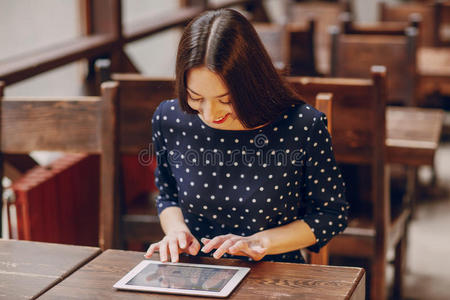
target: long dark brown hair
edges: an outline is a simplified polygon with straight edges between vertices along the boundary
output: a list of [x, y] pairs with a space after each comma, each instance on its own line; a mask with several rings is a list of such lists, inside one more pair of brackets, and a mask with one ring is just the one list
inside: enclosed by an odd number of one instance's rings
[[183, 32], [178, 49], [176, 65], [176, 89], [181, 108], [186, 112], [194, 114], [198, 112], [190, 107], [187, 102], [186, 81], [187, 72], [192, 68], [205, 67], [220, 76], [228, 88], [232, 104], [237, 116], [246, 128], [257, 127], [273, 120], [290, 106], [295, 103], [299, 103], [299, 98], [277, 72], [255, 30], [248, 20], [240, 13], [232, 9], [222, 9], [203, 13], [190, 22]]

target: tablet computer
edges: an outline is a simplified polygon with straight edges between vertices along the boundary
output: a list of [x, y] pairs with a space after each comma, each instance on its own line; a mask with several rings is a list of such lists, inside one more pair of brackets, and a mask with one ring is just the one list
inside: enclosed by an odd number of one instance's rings
[[230, 266], [199, 264], [177, 263], [163, 263], [159, 261], [149, 260], [144, 260], [135, 267], [115, 284], [113, 287], [118, 289], [150, 292], [167, 293], [188, 295], [222, 297], [227, 297], [245, 276], [249, 272], [250, 268]]

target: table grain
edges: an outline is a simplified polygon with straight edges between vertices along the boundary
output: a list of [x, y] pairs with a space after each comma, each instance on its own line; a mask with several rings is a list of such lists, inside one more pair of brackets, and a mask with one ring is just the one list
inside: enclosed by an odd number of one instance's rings
[[101, 252], [99, 248], [36, 242], [0, 239], [0, 298], [9, 299], [34, 299], [56, 284], [96, 256]]
[[[288, 263], [255, 262], [227, 259], [215, 260], [211, 258], [193, 257], [183, 257], [180, 262], [228, 265], [250, 267], [251, 271], [231, 294], [228, 299], [365, 299], [365, 272], [362, 268], [348, 267], [326, 266]], [[142, 260], [144, 253], [140, 252], [113, 250], [107, 250], [44, 294], [40, 299], [135, 299], [193, 299], [198, 297], [126, 291], [120, 291], [113, 288], [114, 284]], [[152, 259], [158, 259], [157, 253]]]

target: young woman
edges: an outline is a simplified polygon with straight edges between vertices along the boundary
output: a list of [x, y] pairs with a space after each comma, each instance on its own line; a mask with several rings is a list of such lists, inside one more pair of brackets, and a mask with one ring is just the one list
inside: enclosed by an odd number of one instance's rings
[[181, 253], [193, 255], [212, 255], [217, 259], [223, 257], [245, 257], [249, 259], [294, 262], [305, 262], [299, 250], [308, 247], [315, 252], [346, 227], [348, 205], [345, 199], [344, 183], [335, 161], [325, 115], [301, 101], [277, 73], [254, 29], [244, 16], [230, 8], [203, 13], [186, 27], [179, 44], [176, 67], [176, 86], [178, 99], [165, 101], [160, 104], [152, 117], [153, 140], [158, 160], [158, 167], [155, 173], [160, 194], [156, 200], [162, 227], [166, 235], [162, 240], [150, 246], [145, 256], [150, 257], [155, 251], [159, 251], [161, 261], [177, 262]]

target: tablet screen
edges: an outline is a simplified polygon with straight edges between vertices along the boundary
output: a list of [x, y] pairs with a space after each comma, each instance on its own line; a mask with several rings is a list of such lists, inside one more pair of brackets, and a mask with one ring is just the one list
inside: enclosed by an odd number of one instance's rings
[[203, 267], [198, 267], [179, 265], [155, 264], [149, 264], [140, 272], [129, 281], [128, 280], [127, 285], [132, 285], [153, 287], [183, 289], [194, 290], [215, 291], [217, 292], [223, 289], [227, 282], [236, 274], [237, 270], [233, 269], [222, 269]]
[[153, 260], [143, 260], [116, 283], [114, 287], [118, 289], [153, 292], [208, 296], [227, 297], [251, 269], [244, 267], [217, 265], [181, 263], [163, 263]]

